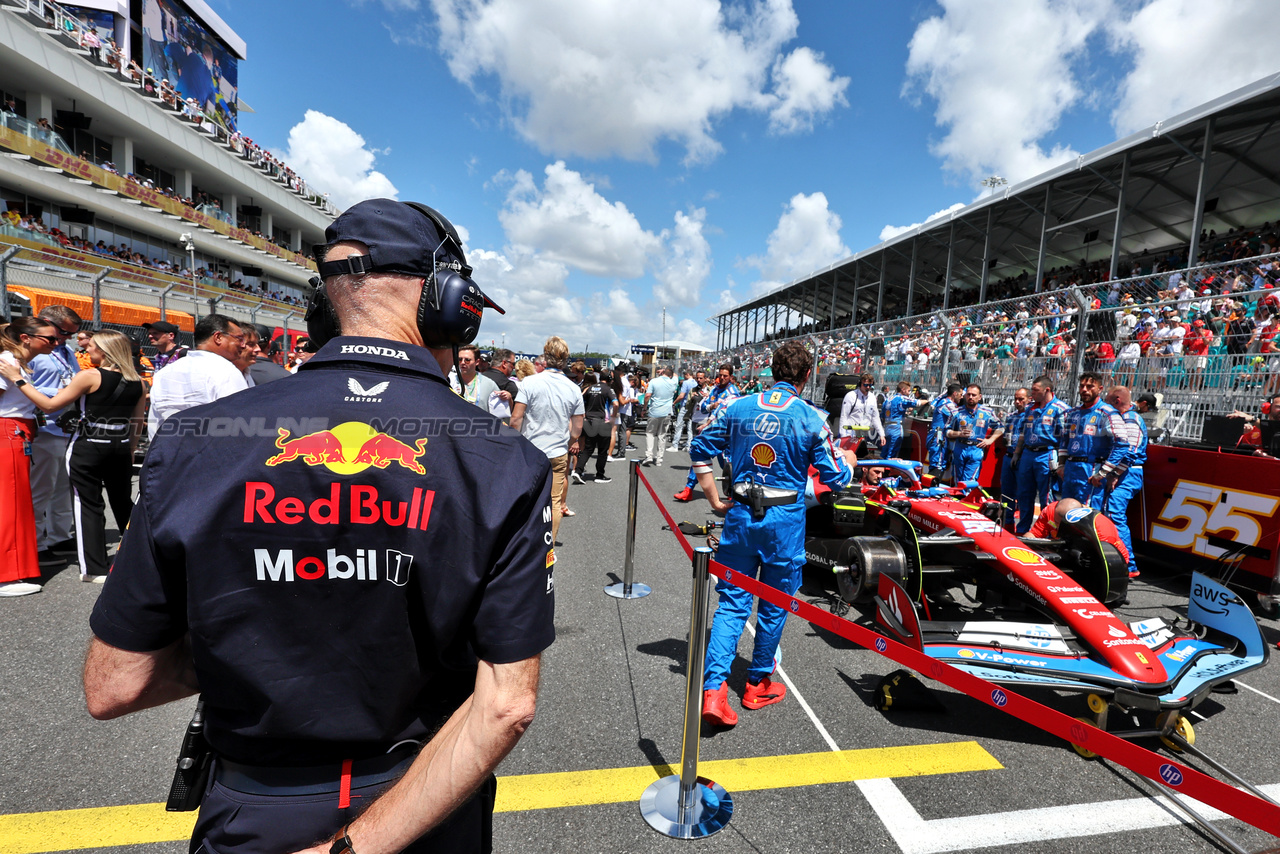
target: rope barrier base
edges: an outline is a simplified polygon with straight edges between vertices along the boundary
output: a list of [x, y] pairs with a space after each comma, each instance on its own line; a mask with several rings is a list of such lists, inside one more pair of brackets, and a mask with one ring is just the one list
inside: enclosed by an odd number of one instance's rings
[[714, 835], [728, 824], [733, 812], [732, 798], [719, 784], [704, 777], [698, 777], [696, 786], [687, 795], [685, 804], [680, 803], [682, 792], [679, 775], [670, 775], [656, 781], [647, 787], [640, 801], [640, 810], [643, 818], [656, 831], [669, 837], [681, 839], [699, 839]]
[[624, 582], [617, 582], [617, 583], [609, 585], [604, 588], [604, 592], [611, 597], [621, 599], [631, 599], [642, 598], [648, 595], [652, 592], [650, 586], [638, 582], [634, 582], [628, 585]]

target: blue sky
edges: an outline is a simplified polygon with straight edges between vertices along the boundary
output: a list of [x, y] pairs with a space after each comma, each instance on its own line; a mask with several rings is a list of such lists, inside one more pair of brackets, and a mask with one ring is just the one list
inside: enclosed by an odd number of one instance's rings
[[619, 0], [314, 0], [304, 4], [211, 0], [216, 11], [248, 42], [249, 57], [240, 70], [241, 97], [257, 112], [242, 114], [242, 131], [274, 150], [342, 206], [375, 194], [426, 202], [463, 228], [476, 279], [510, 314], [486, 316], [480, 337], [533, 351], [551, 334], [563, 335], [573, 348], [623, 352], [631, 343], [659, 340], [667, 307], [666, 338], [714, 343], [709, 317], [725, 307], [875, 244], [891, 232], [978, 197], [982, 178], [995, 173], [1015, 182], [1279, 69], [1275, 51], [1241, 50], [1241, 44], [1280, 44], [1280, 19], [1266, 0], [948, 0], [944, 2]]

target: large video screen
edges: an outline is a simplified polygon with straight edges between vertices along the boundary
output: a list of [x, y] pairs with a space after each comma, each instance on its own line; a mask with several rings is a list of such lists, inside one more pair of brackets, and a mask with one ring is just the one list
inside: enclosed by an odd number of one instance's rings
[[143, 66], [149, 69], [157, 80], [168, 79], [182, 94], [183, 98], [194, 97], [206, 114], [230, 130], [235, 130], [238, 86], [238, 60], [188, 12], [172, 0], [142, 0]]

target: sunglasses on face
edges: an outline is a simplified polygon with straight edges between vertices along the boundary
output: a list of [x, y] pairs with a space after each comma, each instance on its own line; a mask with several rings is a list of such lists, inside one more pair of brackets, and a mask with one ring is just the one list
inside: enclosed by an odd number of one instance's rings
[[41, 335], [32, 335], [31, 338], [36, 338], [45, 340], [53, 344], [58, 344], [61, 339], [55, 336]]

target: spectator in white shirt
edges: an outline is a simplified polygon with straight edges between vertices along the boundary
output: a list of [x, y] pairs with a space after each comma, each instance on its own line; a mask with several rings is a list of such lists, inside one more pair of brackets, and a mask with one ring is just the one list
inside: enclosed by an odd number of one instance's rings
[[552, 536], [555, 540], [562, 515], [567, 480], [569, 455], [579, 453], [579, 441], [584, 419], [584, 404], [581, 390], [562, 373], [569, 357], [569, 347], [562, 338], [553, 336], [544, 345], [544, 370], [521, 381], [511, 416], [510, 426], [520, 432], [548, 457], [552, 471], [551, 501], [552, 505]]
[[183, 358], [156, 373], [151, 391], [151, 406], [148, 418], [148, 436], [153, 439], [163, 422], [175, 413], [216, 400], [247, 388], [246, 375], [237, 363], [244, 355], [248, 335], [238, 322], [229, 317], [213, 314], [202, 319], [195, 327], [194, 338], [195, 347]]
[[838, 435], [842, 437], [852, 436], [865, 439], [878, 446], [883, 446], [886, 442], [886, 436], [880, 416], [880, 408], [874, 390], [874, 380], [870, 374], [864, 374], [860, 377], [858, 387], [848, 392], [842, 402]]

